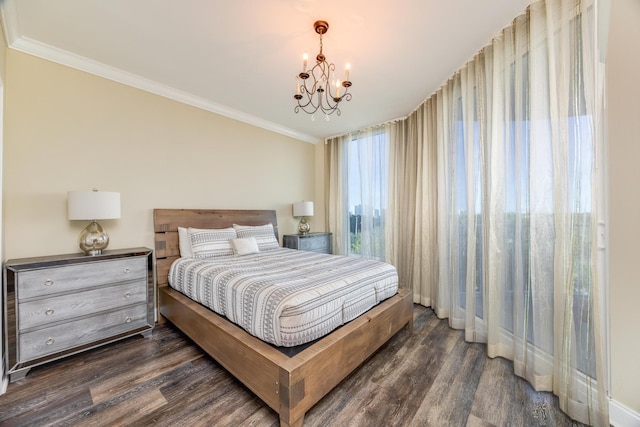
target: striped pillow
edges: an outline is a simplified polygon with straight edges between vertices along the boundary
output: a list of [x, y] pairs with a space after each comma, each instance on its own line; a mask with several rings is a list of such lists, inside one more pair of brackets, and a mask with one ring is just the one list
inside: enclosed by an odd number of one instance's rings
[[234, 228], [216, 229], [203, 229], [189, 228], [189, 234], [193, 256], [195, 259], [203, 259], [221, 256], [234, 255], [233, 249], [230, 241], [238, 237]]
[[270, 223], [259, 226], [249, 226], [233, 224], [233, 226], [236, 231], [239, 238], [243, 238], [254, 237], [257, 242], [259, 250], [262, 251], [280, 248], [278, 241], [275, 236], [273, 225]]

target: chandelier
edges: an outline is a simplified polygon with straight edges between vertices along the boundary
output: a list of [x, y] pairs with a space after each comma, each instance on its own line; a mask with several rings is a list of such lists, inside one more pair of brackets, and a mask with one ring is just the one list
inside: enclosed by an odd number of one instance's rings
[[320, 37], [320, 51], [316, 57], [316, 63], [311, 69], [307, 68], [308, 55], [304, 52], [303, 59], [303, 68], [296, 78], [296, 93], [294, 97], [298, 103], [293, 110], [297, 113], [301, 110], [312, 115], [310, 119], [315, 120], [315, 114], [319, 109], [328, 122], [333, 113], [341, 116], [340, 104], [343, 100], [350, 101], [352, 96], [348, 91], [352, 84], [349, 80], [350, 63], [346, 65], [344, 80], [332, 80], [335, 70], [335, 64], [327, 62], [323, 52], [322, 36], [327, 32], [329, 26], [326, 21], [315, 21], [314, 28]]

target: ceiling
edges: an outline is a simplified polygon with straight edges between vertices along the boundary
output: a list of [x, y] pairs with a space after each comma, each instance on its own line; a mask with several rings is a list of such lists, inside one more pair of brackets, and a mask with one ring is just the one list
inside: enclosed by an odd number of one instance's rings
[[[378, 124], [408, 115], [517, 16], [524, 11], [531, 0], [264, 0], [0, 0], [2, 17], [7, 43], [12, 48], [309, 142]], [[301, 71], [303, 51], [313, 58], [319, 52], [319, 38], [312, 25], [319, 19], [328, 21], [329, 29], [323, 40], [325, 55], [341, 74], [347, 62], [351, 64], [352, 100], [343, 104], [341, 116], [332, 115], [329, 123], [319, 114], [313, 122], [309, 114], [294, 112], [295, 76]]]

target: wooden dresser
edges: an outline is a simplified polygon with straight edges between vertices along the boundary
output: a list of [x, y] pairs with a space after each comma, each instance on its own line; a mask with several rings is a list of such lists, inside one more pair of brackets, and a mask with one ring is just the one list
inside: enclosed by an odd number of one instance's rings
[[298, 234], [284, 235], [283, 238], [283, 246], [287, 248], [301, 250], [311, 251], [330, 254], [332, 253], [332, 233], [326, 233], [319, 232], [315, 233], [309, 233], [305, 235]]
[[154, 324], [154, 290], [152, 250], [147, 248], [103, 251], [103, 255], [93, 256], [74, 254], [10, 260], [5, 263], [4, 274], [4, 293], [6, 324], [5, 351], [8, 358], [8, 373], [12, 382], [24, 377], [31, 367], [139, 333], [149, 337]]

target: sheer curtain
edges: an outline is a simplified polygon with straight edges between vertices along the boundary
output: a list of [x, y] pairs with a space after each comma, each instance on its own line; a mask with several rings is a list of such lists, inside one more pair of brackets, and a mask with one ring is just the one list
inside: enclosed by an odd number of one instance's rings
[[437, 225], [436, 221], [437, 191], [436, 169], [437, 170], [435, 141], [432, 137], [436, 127], [432, 125], [434, 109], [427, 107], [429, 100], [415, 111], [405, 120], [393, 124], [387, 127], [390, 142], [389, 169], [389, 206], [387, 215], [386, 260], [397, 267], [401, 287], [413, 290], [414, 302], [430, 307], [436, 299], [437, 267]]
[[325, 142], [325, 147], [324, 152], [325, 156], [324, 163], [325, 169], [324, 173], [325, 179], [325, 214], [327, 230], [332, 231], [332, 245], [334, 254], [347, 254], [349, 246], [349, 213], [347, 197], [348, 176], [345, 172], [345, 164], [348, 164], [346, 157], [348, 152], [347, 150], [349, 142], [352, 138], [350, 134], [327, 139]]
[[327, 227], [333, 232], [335, 253], [383, 259], [397, 267], [400, 287], [414, 290], [414, 301], [430, 307], [435, 300], [437, 276], [436, 215], [437, 194], [436, 185], [436, 143], [427, 136], [435, 131], [435, 117], [428, 116], [436, 110], [427, 108], [428, 101], [405, 120], [391, 122], [366, 130], [328, 139], [325, 143], [325, 160]]
[[327, 177], [326, 196], [328, 227], [334, 234], [334, 253], [380, 259], [385, 259], [386, 244], [385, 235], [387, 223], [389, 168], [389, 128], [392, 124], [386, 124], [347, 135], [328, 139], [325, 144], [325, 176]]
[[594, 181], [595, 173], [597, 102], [595, 68], [593, 4], [576, 0], [549, 0], [535, 2], [433, 96], [427, 106], [438, 130], [428, 137], [437, 144], [438, 178], [438, 291], [428, 290], [430, 296], [437, 295], [434, 307], [440, 317], [448, 317], [451, 327], [464, 329], [467, 341], [487, 342], [488, 356], [513, 359], [515, 373], [527, 379], [538, 390], [553, 391], [559, 398], [561, 408], [576, 420], [593, 425], [608, 425], [605, 370], [603, 365], [604, 341], [600, 326], [600, 291], [595, 234], [599, 198]]
[[[431, 307], [454, 328], [464, 329], [466, 340], [487, 343], [488, 356], [512, 359], [515, 373], [527, 379], [538, 390], [552, 391], [558, 396], [561, 408], [577, 421], [597, 426], [608, 425], [607, 379], [604, 359], [603, 310], [596, 233], [602, 195], [597, 184], [599, 133], [595, 128], [601, 117], [601, 87], [597, 83], [593, 0], [543, 0], [532, 3], [529, 8], [405, 120], [330, 140], [326, 143], [327, 216], [338, 253], [384, 258], [397, 267], [401, 286], [413, 289], [414, 301]], [[376, 243], [381, 229], [376, 227], [376, 208], [384, 228], [384, 247]], [[363, 232], [357, 250], [354, 246], [353, 233]]]

